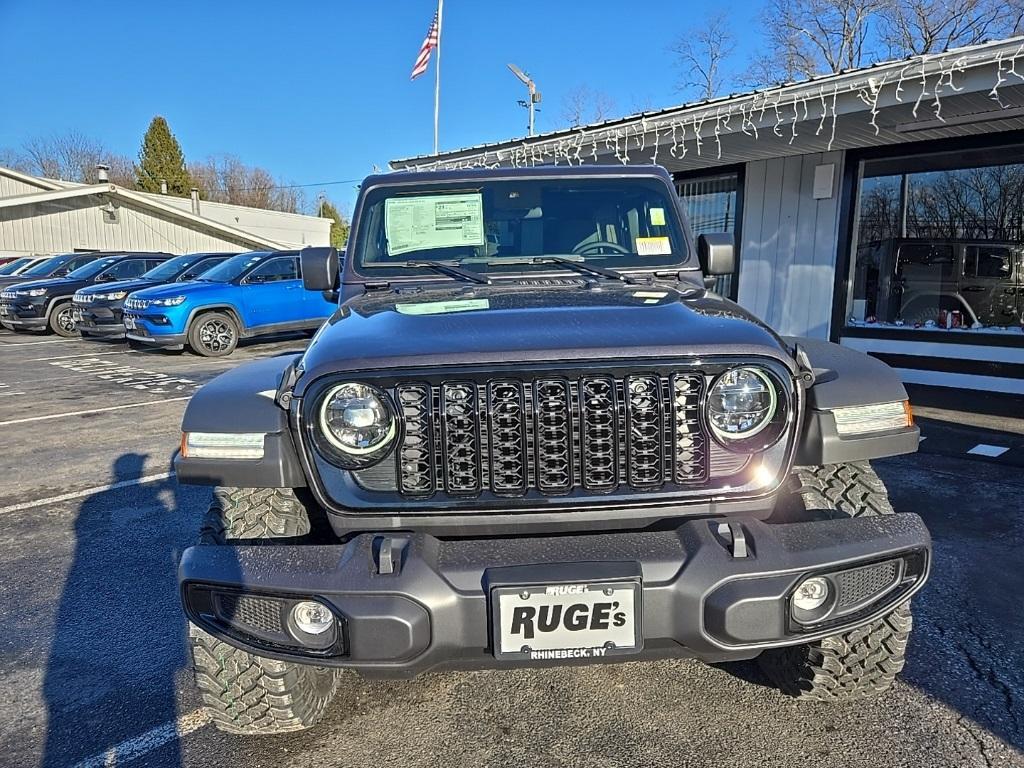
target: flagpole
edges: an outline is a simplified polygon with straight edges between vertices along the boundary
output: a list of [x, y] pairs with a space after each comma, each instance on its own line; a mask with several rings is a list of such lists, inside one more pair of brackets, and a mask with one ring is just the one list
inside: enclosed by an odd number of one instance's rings
[[439, 148], [439, 138], [438, 140], [440, 85], [441, 54], [442, 17], [443, 11], [443, 0], [438, 0], [437, 21], [437, 55], [435, 69], [435, 88], [434, 123], [434, 155], [438, 154]]

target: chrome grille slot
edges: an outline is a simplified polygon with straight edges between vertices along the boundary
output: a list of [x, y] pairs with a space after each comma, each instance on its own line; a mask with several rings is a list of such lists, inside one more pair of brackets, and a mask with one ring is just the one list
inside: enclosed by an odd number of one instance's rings
[[704, 385], [704, 377], [697, 375], [684, 375], [676, 374], [671, 377], [672, 407], [672, 434], [674, 438], [673, 453], [673, 474], [675, 482], [682, 484], [706, 481], [708, 474], [708, 453], [707, 438], [700, 425], [701, 418], [700, 407]]
[[399, 488], [404, 494], [416, 496], [433, 494], [435, 487], [435, 466], [431, 391], [428, 385], [415, 384], [396, 386], [396, 397], [404, 424], [404, 437], [398, 453], [400, 467], [399, 476]]
[[664, 410], [660, 378], [652, 375], [627, 377], [626, 384], [627, 449], [627, 475], [629, 484], [635, 488], [659, 487], [664, 482], [664, 429], [663, 422]]
[[536, 453], [536, 479], [538, 490], [549, 493], [565, 493], [573, 487], [573, 424], [569, 382], [564, 380], [542, 379], [534, 383], [534, 410]]
[[476, 385], [470, 382], [450, 382], [441, 387], [442, 428], [445, 486], [448, 492], [457, 495], [472, 494], [481, 490], [480, 439], [478, 419], [478, 396]]
[[582, 483], [588, 490], [613, 490], [618, 484], [619, 451], [618, 446], [618, 413], [615, 382], [611, 377], [585, 377], [580, 381], [580, 394], [582, 462]]
[[487, 406], [489, 441], [489, 463], [491, 488], [496, 494], [517, 494], [525, 492], [527, 484], [526, 415], [524, 390], [521, 381], [493, 381], [488, 386]]

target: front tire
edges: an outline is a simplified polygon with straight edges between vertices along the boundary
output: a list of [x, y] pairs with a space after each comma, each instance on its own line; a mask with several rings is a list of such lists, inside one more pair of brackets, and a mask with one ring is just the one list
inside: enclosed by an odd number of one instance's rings
[[[323, 717], [340, 684], [344, 672], [336, 669], [263, 658], [231, 646], [190, 623], [189, 642], [196, 682], [206, 710], [215, 726], [225, 732], [244, 735], [272, 735], [311, 728]], [[221, 487], [214, 490], [214, 497], [201, 525], [200, 544], [214, 546], [241, 541], [272, 544], [277, 540], [308, 536], [311, 531], [310, 518], [304, 505], [291, 489], [256, 489]]]
[[71, 301], [63, 301], [52, 307], [48, 320], [48, 325], [51, 331], [62, 337], [69, 338], [75, 337], [79, 335], [73, 317], [73, 307]]
[[195, 353], [205, 357], [220, 357], [230, 355], [237, 346], [239, 339], [239, 328], [237, 323], [230, 315], [220, 312], [207, 312], [194, 319], [188, 331], [188, 342], [190, 347]]
[[[808, 644], [764, 651], [759, 658], [759, 665], [771, 683], [790, 696], [805, 700], [840, 702], [878, 695], [890, 689], [905, 663], [905, 654], [912, 626], [911, 608], [909, 601], [881, 618], [864, 626]], [[823, 514], [826, 518], [861, 517], [895, 514], [883, 482], [866, 461], [835, 465], [794, 468], [794, 478], [798, 484], [789, 502], [807, 512]]]

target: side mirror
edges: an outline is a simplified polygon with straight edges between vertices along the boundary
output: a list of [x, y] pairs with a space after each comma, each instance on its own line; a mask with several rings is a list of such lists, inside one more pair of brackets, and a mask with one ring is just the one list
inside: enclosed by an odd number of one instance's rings
[[303, 286], [306, 290], [319, 292], [334, 291], [336, 287], [339, 274], [339, 257], [337, 249], [333, 247], [310, 247], [301, 249], [300, 258]]
[[702, 268], [706, 276], [721, 276], [734, 274], [735, 268], [735, 248], [732, 234], [726, 233], [701, 234], [698, 239], [698, 257]]

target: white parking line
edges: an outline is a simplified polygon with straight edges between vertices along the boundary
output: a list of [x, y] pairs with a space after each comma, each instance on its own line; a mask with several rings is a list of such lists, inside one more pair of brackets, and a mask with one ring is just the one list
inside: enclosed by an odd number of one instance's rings
[[51, 497], [0, 507], [0, 515], [21, 511], [35, 507], [52, 504], [127, 487], [135, 486], [168, 479], [175, 476], [173, 470], [105, 485], [92, 487]]
[[191, 395], [160, 400], [127, 404], [91, 409], [15, 419], [0, 422], [0, 426], [4, 426], [57, 419], [61, 418], [113, 411], [125, 409], [156, 405], [173, 402], [189, 400]]
[[209, 717], [204, 710], [198, 709], [159, 726], [143, 734], [126, 740], [98, 754], [76, 764], [73, 768], [107, 768], [111, 766], [119, 766], [144, 756], [174, 739], [179, 739], [203, 727], [209, 722]]
[[1008, 447], [985, 444], [978, 444], [966, 453], [973, 455], [979, 455], [994, 458], [1000, 456], [1008, 451]]
[[131, 354], [131, 350], [119, 350], [117, 351], [99, 352], [85, 353], [73, 355], [68, 355], [31, 359], [26, 362], [37, 362], [67, 359], [111, 355], [118, 355]]
[[41, 341], [27, 342], [4, 342], [0, 343], [0, 348], [7, 347], [13, 348], [15, 347], [58, 343], [81, 342], [81, 339], [76, 339], [71, 338], [67, 339], [58, 339]]

